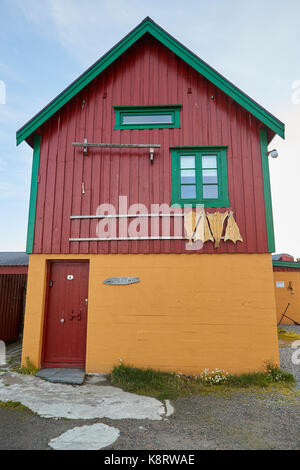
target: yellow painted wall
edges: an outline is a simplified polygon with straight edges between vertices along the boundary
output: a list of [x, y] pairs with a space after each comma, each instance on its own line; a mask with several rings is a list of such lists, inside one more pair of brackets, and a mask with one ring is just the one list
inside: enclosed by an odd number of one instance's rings
[[[290, 304], [286, 313], [287, 315], [299, 323], [300, 323], [300, 270], [295, 271], [274, 271], [274, 284], [276, 304], [277, 316], [277, 321], [279, 322], [286, 307], [289, 302]], [[284, 317], [280, 324], [294, 324], [293, 322]], [[284, 281], [284, 287], [282, 288], [276, 286], [276, 281]], [[292, 290], [288, 288], [290, 282], [291, 282]]]
[[[38, 367], [40, 363], [46, 268], [46, 259], [90, 259], [90, 267], [86, 372], [109, 372], [119, 361], [136, 366], [196, 374], [205, 368], [221, 368], [233, 373], [263, 370], [265, 361], [279, 362], [271, 254], [230, 254], [208, 255], [184, 254], [128, 255], [31, 255], [30, 260], [23, 351], [23, 363], [27, 355]], [[138, 276], [141, 282], [127, 286], [106, 286], [102, 281], [111, 276]]]

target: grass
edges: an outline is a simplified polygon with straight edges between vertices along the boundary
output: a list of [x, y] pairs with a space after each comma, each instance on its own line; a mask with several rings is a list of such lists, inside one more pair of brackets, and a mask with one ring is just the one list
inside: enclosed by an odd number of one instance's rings
[[26, 366], [15, 366], [10, 368], [10, 370], [17, 373], [29, 375], [33, 375], [34, 376], [39, 370], [39, 369], [35, 367], [35, 365], [31, 362], [29, 358], [27, 356], [26, 361]]
[[267, 365], [266, 372], [256, 372], [247, 374], [235, 375], [227, 375], [225, 382], [218, 384], [208, 384], [203, 378], [173, 373], [158, 371], [151, 369], [142, 369], [122, 364], [113, 368], [111, 378], [113, 384], [120, 387], [126, 391], [138, 394], [153, 396], [159, 399], [175, 398], [193, 394], [205, 394], [215, 392], [225, 393], [248, 388], [263, 389], [275, 387], [286, 387], [295, 384], [295, 379], [293, 375], [279, 369], [271, 364]]
[[280, 327], [278, 329], [278, 338], [287, 341], [291, 341], [300, 340], [300, 335], [295, 332], [291, 331], [287, 331]]
[[0, 401], [0, 407], [14, 409], [14, 410], [25, 411], [30, 411], [31, 413], [31, 410], [25, 406], [20, 402], [10, 401]]

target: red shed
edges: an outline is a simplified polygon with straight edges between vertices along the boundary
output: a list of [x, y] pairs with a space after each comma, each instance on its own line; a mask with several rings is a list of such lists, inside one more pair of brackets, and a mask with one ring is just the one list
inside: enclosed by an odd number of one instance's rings
[[16, 340], [21, 332], [22, 326], [25, 303], [28, 265], [28, 254], [20, 252], [0, 252], [0, 340], [7, 342], [10, 342]]

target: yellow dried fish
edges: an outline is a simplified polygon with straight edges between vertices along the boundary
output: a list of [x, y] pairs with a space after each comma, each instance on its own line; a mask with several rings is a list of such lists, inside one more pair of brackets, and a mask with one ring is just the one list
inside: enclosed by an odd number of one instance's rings
[[225, 220], [228, 215], [228, 211], [224, 213], [217, 212], [212, 214], [208, 213], [207, 212], [207, 217], [209, 221], [210, 228], [215, 241], [215, 248], [217, 248], [220, 246], [220, 242], [223, 230], [223, 225]]
[[187, 238], [189, 239], [189, 244], [192, 244], [194, 240], [194, 235], [195, 231], [199, 224], [199, 221], [202, 215], [202, 214], [197, 212], [191, 211], [191, 212], [184, 214], [184, 226]]
[[194, 241], [198, 240], [203, 242], [204, 243], [207, 241], [214, 241], [214, 239], [211, 233], [205, 212], [203, 211], [201, 220], [199, 221], [194, 234]]
[[243, 239], [241, 235], [237, 224], [235, 220], [233, 214], [235, 213], [232, 211], [230, 211], [226, 229], [225, 234], [224, 241], [230, 240], [235, 243], [239, 241], [243, 242]]

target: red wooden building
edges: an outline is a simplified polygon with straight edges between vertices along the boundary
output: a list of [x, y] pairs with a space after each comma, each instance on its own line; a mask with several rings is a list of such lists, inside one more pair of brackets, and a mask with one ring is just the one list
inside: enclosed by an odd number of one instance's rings
[[[268, 162], [268, 145], [276, 134], [284, 138], [284, 126], [281, 122], [152, 21], [148, 17], [17, 132], [17, 144], [25, 141], [34, 148], [27, 249], [30, 254], [29, 280], [23, 352], [23, 361], [28, 356], [38, 365], [50, 367], [85, 367], [87, 371], [107, 371], [121, 359], [134, 365], [196, 373], [206, 367], [220, 367], [237, 372], [261, 369], [265, 360], [278, 360], [271, 252], [275, 250]], [[188, 204], [192, 209], [198, 205], [205, 209], [191, 221], [184, 211]], [[171, 205], [176, 205], [176, 212], [168, 213]]]

